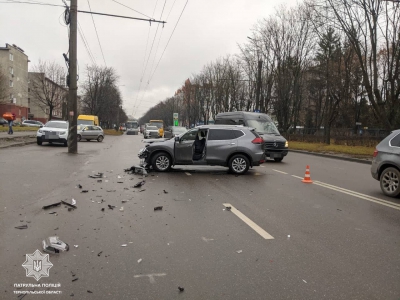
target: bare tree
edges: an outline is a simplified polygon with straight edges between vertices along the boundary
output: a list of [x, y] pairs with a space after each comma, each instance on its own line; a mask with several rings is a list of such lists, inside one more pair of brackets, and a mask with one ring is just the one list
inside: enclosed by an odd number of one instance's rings
[[[369, 100], [378, 119], [385, 128], [389, 130], [394, 128], [396, 121], [399, 117], [400, 103], [399, 95], [400, 91], [399, 81], [400, 67], [400, 9], [397, 3], [379, 0], [327, 0], [320, 3], [320, 6], [325, 6], [333, 12], [335, 19], [330, 21], [345, 33], [354, 50], [361, 67], [364, 87]], [[380, 51], [383, 56], [382, 61], [384, 64], [380, 66], [379, 62], [380, 58]]]
[[53, 111], [56, 109], [62, 110], [62, 106], [67, 96], [67, 90], [63, 87], [65, 80], [65, 72], [63, 67], [54, 62], [47, 62], [39, 61], [39, 64], [33, 67], [33, 72], [29, 72], [31, 95], [32, 95], [31, 100], [34, 104], [38, 105], [43, 112], [48, 112], [48, 117], [50, 121], [52, 119]]

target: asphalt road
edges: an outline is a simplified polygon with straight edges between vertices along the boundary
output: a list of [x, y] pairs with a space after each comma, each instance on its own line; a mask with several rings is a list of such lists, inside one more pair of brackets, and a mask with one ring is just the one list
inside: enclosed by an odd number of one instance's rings
[[[49, 291], [62, 291], [61, 295], [26, 295], [23, 299], [260, 299], [400, 299], [400, 202], [381, 195], [378, 182], [371, 178], [368, 165], [295, 153], [289, 153], [282, 163], [268, 162], [239, 177], [228, 174], [225, 167], [178, 167], [169, 173], [150, 173], [142, 190], [131, 186], [142, 180], [140, 175], [127, 175], [122, 170], [138, 163], [137, 152], [142, 147], [141, 136], [123, 136], [119, 137], [108, 136], [103, 142], [80, 142], [78, 155], [67, 155], [65, 147], [53, 145], [38, 146], [34, 145], [0, 150], [0, 167], [3, 177], [0, 183], [0, 299], [19, 299], [14, 292], [34, 289], [18, 288], [14, 284], [61, 283], [59, 288], [48, 288]], [[37, 280], [27, 277], [22, 266], [27, 255], [41, 248], [41, 242], [45, 237], [56, 235], [71, 246], [70, 251], [50, 256], [50, 276]], [[62, 200], [71, 202], [72, 198], [76, 200], [78, 209], [69, 212], [64, 205], [44, 211], [41, 207]], [[310, 165], [313, 184], [301, 183], [306, 164]], [[101, 183], [87, 176], [97, 172], [105, 172]], [[27, 223], [28, 229], [13, 228]], [[163, 211], [154, 211], [155, 206], [163, 206]], [[79, 184], [89, 193], [80, 193]], [[108, 204], [117, 206], [112, 210], [108, 208]], [[224, 208], [229, 205], [233, 208], [229, 211]], [[181, 293], [177, 286], [185, 288]]]

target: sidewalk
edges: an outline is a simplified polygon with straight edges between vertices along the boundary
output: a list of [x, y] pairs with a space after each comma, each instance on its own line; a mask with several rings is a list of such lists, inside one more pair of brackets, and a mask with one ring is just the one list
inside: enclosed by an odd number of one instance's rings
[[0, 149], [19, 146], [22, 146], [30, 144], [36, 143], [36, 132], [34, 131], [27, 131], [25, 132], [14, 132], [14, 134], [10, 135], [5, 132], [0, 132]]
[[371, 165], [372, 161], [372, 156], [367, 158], [363, 158], [355, 157], [351, 155], [347, 154], [333, 153], [328, 153], [312, 152], [303, 150], [299, 150], [289, 149], [289, 152], [295, 152], [305, 154], [318, 156], [335, 159], [350, 161], [365, 164]]

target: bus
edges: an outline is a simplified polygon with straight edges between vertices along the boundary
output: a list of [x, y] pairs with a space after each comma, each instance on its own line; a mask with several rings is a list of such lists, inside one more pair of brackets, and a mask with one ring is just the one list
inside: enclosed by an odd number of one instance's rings
[[164, 124], [163, 120], [150, 120], [150, 122], [149, 122], [151, 126], [157, 126], [157, 127], [159, 130], [159, 137], [164, 137]]
[[139, 125], [137, 120], [130, 120], [125, 123], [126, 125], [126, 134], [129, 135], [138, 135], [139, 131]]

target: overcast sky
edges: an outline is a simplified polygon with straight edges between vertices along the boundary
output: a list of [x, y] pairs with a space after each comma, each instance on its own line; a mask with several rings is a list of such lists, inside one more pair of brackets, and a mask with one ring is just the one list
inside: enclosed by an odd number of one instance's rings
[[[276, 6], [282, 4], [289, 6], [296, 4], [296, 0], [143, 0], [115, 0], [139, 12], [129, 9], [111, 0], [78, 0], [78, 10], [89, 10], [89, 2], [92, 11], [148, 19], [148, 17], [168, 22], [163, 26], [148, 22], [93, 15], [104, 57], [102, 54], [91, 15], [82, 13], [78, 13], [78, 21], [96, 63], [102, 66], [106, 65], [115, 69], [120, 78], [119, 83], [125, 111], [138, 117], [144, 114], [149, 108], [171, 96], [183, 85], [184, 81], [192, 75], [200, 72], [205, 65], [229, 54], [238, 54], [238, 45], [248, 42], [246, 37], [251, 35], [251, 30], [256, 22], [274, 13]], [[9, 1], [18, 1], [63, 4], [61, 0], [0, 0], [0, 47], [4, 47], [6, 43], [15, 44], [24, 50], [31, 62], [30, 68], [38, 63], [39, 59], [46, 61], [54, 61], [65, 66], [62, 54], [68, 52], [68, 32], [62, 18], [64, 8], [27, 4], [3, 3]], [[93, 63], [79, 35], [78, 36], [78, 55], [80, 83], [85, 80], [85, 67]], [[149, 52], [153, 43], [152, 53]], [[151, 74], [155, 74], [150, 81]], [[164, 56], [160, 58], [165, 49]]]

